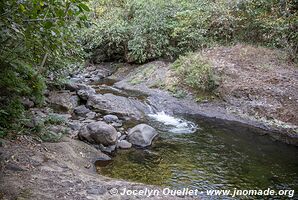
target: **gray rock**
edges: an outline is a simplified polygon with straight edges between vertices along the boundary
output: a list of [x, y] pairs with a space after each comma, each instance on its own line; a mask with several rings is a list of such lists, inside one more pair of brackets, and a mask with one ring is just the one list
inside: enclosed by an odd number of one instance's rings
[[94, 119], [96, 117], [96, 113], [94, 112], [90, 112], [86, 114], [86, 118], [89, 119]]
[[75, 81], [71, 81], [67, 83], [64, 86], [66, 90], [71, 90], [69, 91], [77, 92], [79, 90], [90, 90], [93, 88], [85, 84], [76, 83]]
[[85, 106], [86, 105], [82, 105], [80, 106], [79, 106], [74, 109], [74, 113], [79, 116], [86, 117], [86, 115], [90, 112], [92, 111]]
[[97, 186], [93, 187], [95, 188], [90, 188], [86, 190], [87, 194], [96, 195], [102, 195], [108, 192], [106, 188]]
[[6, 170], [9, 170], [14, 172], [21, 171], [27, 171], [27, 170], [24, 166], [20, 166], [12, 163], [9, 163], [5, 165]]
[[82, 75], [86, 78], [91, 78], [91, 74], [89, 73], [87, 73]]
[[93, 82], [99, 82], [102, 78], [99, 76], [94, 76], [90, 78], [90, 81]]
[[[112, 161], [112, 159], [107, 155], [103, 153], [102, 154], [101, 152], [102, 156], [96, 158], [95, 165], [96, 166], [100, 167], [104, 167], [111, 163]], [[98, 149], [100, 149], [99, 145], [98, 144]]]
[[122, 96], [118, 96], [108, 93], [103, 95], [99, 94], [93, 95], [88, 98], [87, 102], [87, 106], [94, 109], [95, 111], [107, 113], [114, 113], [121, 116], [122, 117], [127, 117], [131, 119], [134, 119], [139, 120], [143, 118], [144, 118], [144, 110], [147, 110], [147, 106], [146, 106], [141, 102], [135, 99], [130, 99]]
[[77, 82], [78, 80], [78, 78], [74, 78], [69, 81], [71, 82], [65, 83], [64, 87], [66, 90], [75, 91], [79, 88], [77, 86], [78, 84], [74, 82]]
[[126, 140], [121, 140], [117, 143], [117, 147], [123, 149], [127, 149], [132, 147], [132, 144]]
[[152, 141], [158, 134], [158, 132], [152, 127], [146, 124], [139, 124], [128, 131], [128, 141], [133, 144], [138, 146], [145, 147], [151, 145]]
[[103, 118], [104, 121], [108, 123], [117, 122], [119, 120], [117, 116], [115, 115], [114, 115], [108, 114], [110, 115], [105, 115]]
[[101, 161], [112, 160], [109, 156], [103, 153], [102, 152], [100, 156], [96, 158], [96, 161]]
[[111, 125], [114, 127], [121, 127], [122, 125], [122, 123], [118, 122], [113, 122]]
[[90, 96], [95, 95], [96, 93], [95, 89], [92, 88], [92, 87], [84, 85], [84, 87], [81, 87], [78, 91], [77, 89], [77, 94], [80, 98], [84, 100], [88, 100]]
[[117, 139], [117, 133], [116, 129], [112, 126], [109, 125], [104, 122], [94, 122], [85, 126], [81, 129], [79, 133], [79, 137], [80, 139], [84, 139], [90, 142], [91, 143], [107, 145], [113, 145], [116, 143]]
[[75, 131], [79, 130], [81, 127], [81, 125], [79, 121], [72, 121], [74, 122], [69, 122], [68, 124], [69, 128], [70, 128]]
[[[77, 82], [83, 81], [82, 80], [82, 78], [78, 77], [72, 77], [74, 78], [70, 78], [70, 83], [76, 84], [74, 83]], [[69, 89], [67, 87], [64, 88]]]
[[81, 121], [85, 124], [86, 124], [97, 122], [95, 120], [91, 119], [84, 119]]
[[111, 152], [115, 151], [116, 147], [116, 145], [112, 145], [105, 147], [104, 145], [100, 144], [99, 147], [102, 152], [109, 153], [113, 153]]
[[121, 135], [119, 138], [119, 140], [124, 140], [126, 137], [126, 135]]
[[81, 140], [83, 140], [87, 141], [91, 143], [95, 143], [95, 142], [91, 136], [91, 134], [88, 129], [87, 126], [83, 126], [83, 128], [82, 126], [78, 134], [78, 138]]
[[118, 130], [123, 132], [125, 129], [123, 127], [119, 127], [121, 128], [118, 128]]
[[71, 112], [72, 112], [73, 109], [78, 106], [79, 99], [78, 98], [76, 95], [73, 95], [69, 92], [63, 92], [51, 91], [48, 97], [48, 101], [51, 106], [55, 109], [60, 111]]

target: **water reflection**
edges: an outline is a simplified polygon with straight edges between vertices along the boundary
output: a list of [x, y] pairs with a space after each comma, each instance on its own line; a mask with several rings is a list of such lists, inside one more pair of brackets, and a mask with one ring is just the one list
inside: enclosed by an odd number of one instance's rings
[[[111, 163], [101, 169], [101, 173], [108, 176], [145, 183], [166, 186], [171, 186], [176, 188], [187, 187], [195, 188], [200, 190], [209, 189], [265, 189], [269, 188], [274, 189], [294, 189], [298, 192], [298, 152], [296, 147], [272, 141], [269, 137], [256, 134], [245, 128], [235, 130], [235, 127], [223, 129], [201, 121], [197, 121], [200, 127], [196, 132], [185, 134], [174, 134], [168, 131], [161, 131], [159, 137], [154, 141], [153, 146], [146, 150], [142, 149], [134, 149], [119, 151]], [[161, 126], [154, 120], [148, 122], [153, 126]]]

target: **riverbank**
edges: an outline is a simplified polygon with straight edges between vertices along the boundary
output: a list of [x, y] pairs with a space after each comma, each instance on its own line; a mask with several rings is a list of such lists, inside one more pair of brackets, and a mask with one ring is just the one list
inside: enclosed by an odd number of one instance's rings
[[[111, 159], [103, 151], [113, 153], [119, 146], [113, 144], [104, 146], [82, 142], [79, 138], [86, 141], [85, 137], [80, 137], [83, 128], [99, 120], [114, 128], [117, 132], [117, 141], [126, 140], [128, 130], [137, 124], [146, 122], [146, 117], [150, 114], [163, 111], [170, 115], [180, 115], [190, 118], [206, 120], [223, 128], [227, 126], [232, 127], [237, 131], [239, 126], [249, 132], [253, 132], [272, 139], [297, 146], [298, 142], [297, 130], [298, 74], [297, 68], [276, 56], [281, 55], [273, 50], [248, 46], [238, 45], [232, 47], [217, 47], [199, 52], [213, 64], [214, 70], [221, 79], [216, 97], [206, 98], [205, 94], [201, 96], [188, 88], [175, 84], [175, 76], [170, 63], [166, 61], [155, 61], [139, 66], [120, 63], [105, 63], [97, 65], [89, 65], [84, 71], [72, 75], [69, 82], [64, 85], [62, 89], [53, 85], [47, 93], [47, 105], [42, 108], [35, 108], [27, 101], [28, 108], [34, 119], [25, 125], [35, 131], [28, 135], [17, 136], [12, 140], [1, 140], [1, 181], [0, 199], [60, 199], [64, 198], [73, 199], [124, 199], [128, 197], [110, 194], [110, 190], [114, 188], [126, 187], [141, 188], [145, 185], [105, 177], [97, 174], [94, 164], [96, 160], [107, 160]], [[105, 117], [110, 114], [116, 116], [117, 120], [109, 122]], [[41, 128], [46, 132], [37, 132]], [[40, 138], [50, 142], [41, 142]]]
[[[28, 199], [35, 200], [48, 199], [46, 200], [66, 199], [97, 200], [101, 199], [105, 200], [110, 199], [169, 199], [183, 199], [176, 197], [169, 197], [162, 195], [156, 196], [152, 195], [148, 197], [140, 195], [120, 195], [120, 191], [129, 190], [160, 189], [159, 187], [113, 179], [101, 175], [96, 172], [94, 162], [99, 159], [103, 159], [107, 156], [88, 144], [65, 136], [61, 141], [56, 143], [38, 142], [29, 136], [21, 136], [12, 141], [1, 140], [0, 154], [1, 158], [0, 167], [0, 199], [7, 200], [17, 199], [22, 200]], [[113, 189], [117, 189], [119, 193], [112, 193]]]
[[[120, 68], [113, 77], [122, 81], [115, 84], [116, 87], [129, 90], [134, 90], [154, 96], [151, 101], [166, 101], [160, 108], [169, 107], [168, 112], [176, 112], [176, 114], [192, 115], [198, 117], [208, 117], [214, 120], [234, 122], [258, 128], [266, 134], [270, 135], [274, 139], [290, 144], [298, 145], [298, 131], [297, 127], [298, 123], [297, 115], [298, 111], [298, 70], [294, 63], [289, 63], [286, 59], [284, 53], [279, 51], [260, 47], [256, 47], [245, 45], [238, 45], [230, 47], [216, 47], [204, 50], [198, 54], [210, 63], [218, 80], [219, 87], [211, 94], [204, 93], [195, 91], [178, 83], [176, 75], [169, 62], [159, 61], [152, 62], [139, 67], [123, 67], [130, 70], [126, 70]], [[183, 109], [180, 105], [184, 105]]]

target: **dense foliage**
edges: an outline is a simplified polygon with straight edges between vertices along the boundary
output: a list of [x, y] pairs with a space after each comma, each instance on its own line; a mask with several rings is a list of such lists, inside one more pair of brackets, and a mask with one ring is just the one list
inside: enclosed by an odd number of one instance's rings
[[292, 59], [297, 58], [298, 48], [298, 29], [297, 0], [257, 0], [225, 1], [221, 0], [211, 1], [195, 0], [197, 1], [175, 0], [120, 0], [116, 1], [108, 0], [102, 0], [93, 2], [92, 26], [84, 34], [85, 49], [93, 53], [93, 61], [97, 62], [116, 59], [121, 60], [140, 63], [161, 57], [175, 58], [179, 55], [211, 44], [215, 42], [227, 43], [236, 42], [246, 42], [274, 47], [280, 47], [288, 50]]
[[51, 0], [24, 0], [20, 1], [14, 0], [0, 2], [0, 11], [1, 15], [0, 22], [0, 43], [1, 47], [0, 60], [0, 106], [0, 127], [5, 128], [10, 127], [17, 124], [13, 120], [21, 116], [23, 113], [24, 108], [21, 102], [23, 98], [29, 98], [37, 104], [42, 103], [43, 97], [43, 91], [45, 88], [45, 80], [50, 74], [53, 80], [56, 74], [63, 70], [80, 57], [78, 42], [76, 38], [77, 26], [81, 26], [84, 20], [87, 18], [84, 12], [89, 10], [88, 6], [83, 2], [86, 0], [73, 0], [69, 1]]

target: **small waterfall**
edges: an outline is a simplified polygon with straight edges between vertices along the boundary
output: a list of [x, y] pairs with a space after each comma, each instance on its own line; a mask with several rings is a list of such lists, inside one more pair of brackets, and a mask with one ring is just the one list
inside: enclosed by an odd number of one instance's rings
[[189, 133], [194, 133], [198, 128], [196, 124], [192, 122], [182, 119], [171, 116], [167, 114], [163, 111], [159, 112], [152, 114], [147, 115], [152, 119], [162, 124], [163, 125], [162, 129], [165, 131], [169, 131], [169, 132], [178, 134]]
[[158, 112], [158, 109], [153, 105], [152, 104], [149, 99], [146, 99], [143, 103], [147, 106], [149, 110], [149, 114], [153, 114]]

